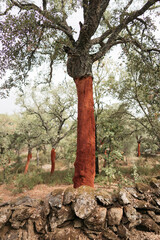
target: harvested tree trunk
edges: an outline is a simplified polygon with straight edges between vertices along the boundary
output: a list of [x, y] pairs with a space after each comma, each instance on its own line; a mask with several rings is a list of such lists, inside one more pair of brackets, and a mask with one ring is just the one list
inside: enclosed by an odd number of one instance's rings
[[75, 188], [77, 188], [83, 185], [94, 187], [95, 169], [95, 126], [94, 111], [93, 92], [93, 88], [92, 83], [93, 79], [90, 75], [86, 77], [80, 78], [75, 79], [76, 86], [77, 90], [78, 100], [78, 115], [77, 138], [77, 151], [76, 160], [74, 164], [75, 166], [75, 171], [73, 179], [74, 187]]
[[138, 142], [138, 151], [137, 156], [140, 157], [141, 156], [140, 147], [140, 142]]
[[56, 153], [54, 148], [52, 148], [51, 153], [51, 176], [54, 172], [55, 168], [55, 163]]
[[25, 166], [24, 174], [25, 172], [25, 175], [28, 171], [29, 164], [32, 157], [32, 154], [30, 148], [28, 151], [27, 162]]

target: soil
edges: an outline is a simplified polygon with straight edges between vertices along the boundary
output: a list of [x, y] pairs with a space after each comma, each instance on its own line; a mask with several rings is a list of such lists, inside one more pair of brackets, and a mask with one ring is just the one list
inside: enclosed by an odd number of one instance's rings
[[35, 199], [43, 199], [55, 189], [60, 188], [64, 188], [64, 189], [68, 187], [69, 185], [52, 186], [48, 186], [44, 184], [37, 185], [31, 190], [24, 190], [24, 192], [15, 194], [13, 194], [11, 190], [8, 190], [12, 188], [12, 186], [8, 187], [8, 185], [2, 184], [4, 185], [0, 185], [0, 202], [8, 202], [16, 199], [20, 197], [27, 196], [28, 196]]

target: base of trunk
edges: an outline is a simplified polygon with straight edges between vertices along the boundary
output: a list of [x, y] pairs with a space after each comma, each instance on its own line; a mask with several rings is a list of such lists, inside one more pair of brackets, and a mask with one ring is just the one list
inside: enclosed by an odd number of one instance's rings
[[51, 153], [51, 174], [53, 174], [55, 169], [55, 163], [56, 153], [54, 148], [52, 148]]

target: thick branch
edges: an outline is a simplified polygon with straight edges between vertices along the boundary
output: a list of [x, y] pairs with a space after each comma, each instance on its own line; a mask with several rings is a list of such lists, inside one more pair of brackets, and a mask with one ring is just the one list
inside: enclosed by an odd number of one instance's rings
[[0, 16], [4, 16], [5, 15], [12, 9], [13, 5], [12, 3], [3, 13], [0, 13]]
[[99, 24], [104, 12], [106, 9], [110, 1], [111, 0], [96, 0], [92, 1], [89, 1], [88, 5], [87, 2], [88, 1], [83, 1], [84, 4], [83, 5], [85, 14], [84, 17], [84, 24], [85, 25], [81, 24], [81, 29], [78, 41], [77, 42], [77, 46], [78, 44], [79, 48], [85, 48], [86, 45], [89, 44], [89, 41], [96, 31], [99, 25]]
[[43, 11], [43, 10], [36, 5], [32, 3], [21, 3], [18, 1], [11, 0], [11, 1], [13, 4], [21, 9], [26, 10], [34, 10], [38, 12], [41, 15], [47, 20], [49, 21], [45, 23], [46, 27], [47, 25], [55, 29], [59, 30], [63, 32], [68, 36], [72, 43], [74, 43], [75, 42], [72, 34], [72, 29], [70, 28], [65, 20], [60, 19], [60, 17], [56, 16], [56, 17], [52, 15], [46, 10]]
[[140, 16], [153, 5], [160, 0], [150, 0], [139, 10], [135, 11], [131, 13], [124, 19], [123, 18], [123, 22], [122, 22], [116, 27], [115, 28], [112, 32], [112, 33], [109, 38], [106, 44], [102, 47], [101, 48], [97, 53], [92, 55], [93, 62], [99, 59], [114, 45], [115, 45], [115, 42], [120, 32], [131, 22], [135, 19], [136, 19]]

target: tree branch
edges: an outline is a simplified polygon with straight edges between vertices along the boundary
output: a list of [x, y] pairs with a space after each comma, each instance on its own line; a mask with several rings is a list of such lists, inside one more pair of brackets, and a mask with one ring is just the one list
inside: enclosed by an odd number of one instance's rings
[[101, 58], [111, 47], [115, 45], [115, 42], [119, 34], [122, 30], [126, 28], [127, 25], [135, 19], [136, 19], [140, 16], [153, 5], [157, 2], [159, 2], [159, 0], [148, 0], [148, 2], [139, 10], [132, 12], [124, 19], [123, 18], [123, 22], [119, 22], [121, 23], [116, 27], [114, 29], [110, 35], [106, 44], [100, 48], [100, 50], [96, 53], [92, 55], [93, 62]]
[[5, 15], [11, 10], [14, 5], [12, 4], [2, 13], [0, 13], [0, 16], [4, 16]]
[[45, 10], [44, 11], [36, 5], [32, 3], [20, 3], [19, 1], [11, 0], [12, 4], [20, 8], [20, 9], [27, 10], [32, 10], [36, 11], [41, 15], [48, 21], [43, 25], [50, 26], [52, 28], [59, 30], [63, 32], [68, 36], [72, 43], [73, 45], [75, 42], [72, 33], [72, 28], [68, 26], [67, 22], [63, 18], [63, 22], [57, 15], [56, 17], [51, 14], [50, 13], [49, 11]]

